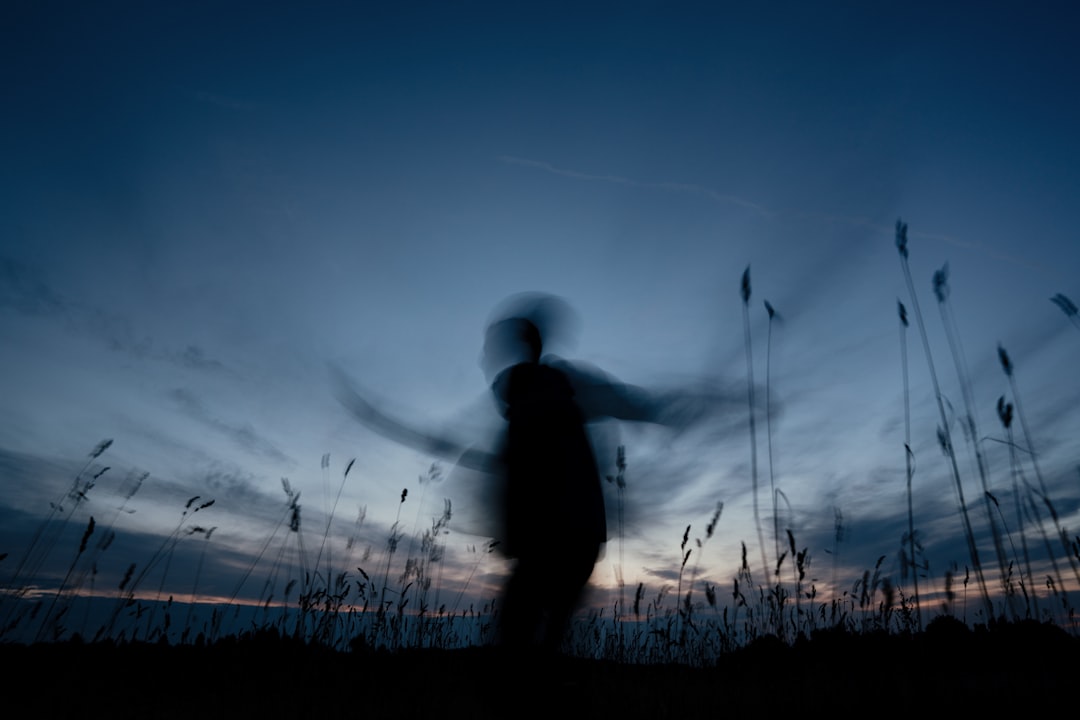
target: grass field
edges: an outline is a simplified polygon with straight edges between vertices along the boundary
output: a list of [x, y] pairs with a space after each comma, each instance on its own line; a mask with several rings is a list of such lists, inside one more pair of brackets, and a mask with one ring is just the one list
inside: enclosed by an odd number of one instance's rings
[[[998, 401], [998, 416], [1011, 450], [1011, 467], [1003, 470], [1013, 496], [998, 498], [990, 490], [991, 467], [973, 442], [974, 477], [963, 478], [949, 427], [965, 427], [964, 438], [976, 437], [969, 381], [954, 346], [965, 415], [946, 410], [928, 348], [926, 355], [941, 415], [939, 438], [958, 497], [956, 533], [964, 538], [968, 555], [961, 567], [931, 578], [912, 511], [910, 424], [896, 445], [907, 449], [907, 531], [896, 541], [903, 571], [898, 578], [882, 572], [882, 561], [823, 596], [806, 577], [810, 553], [778, 525], [762, 527], [758, 497], [766, 483], [752, 464], [756, 540], [731, 579], [698, 577], [688, 530], [679, 547], [678, 584], [651, 597], [642, 584], [605, 612], [594, 608], [579, 616], [559, 657], [510, 655], [490, 643], [500, 614], [498, 598], [458, 605], [472, 575], [456, 591], [458, 602], [437, 599], [450, 506], [405, 548], [400, 543], [406, 534], [395, 521], [382, 553], [354, 573], [315, 564], [297, 576], [280, 561], [287, 549], [303, 554], [298, 494], [283, 480], [287, 501], [274, 551], [255, 558], [245, 575], [268, 577], [261, 596], [213, 604], [173, 603], [169, 581], [196, 588], [200, 578], [169, 578], [170, 561], [182, 537], [209, 540], [213, 532], [193, 520], [214, 501], [190, 498], [177, 525], [148, 560], [130, 564], [118, 588], [95, 588], [96, 562], [110, 549], [111, 530], [86, 521], [80, 505], [104, 471], [91, 464], [109, 449], [111, 440], [98, 445], [26, 547], [0, 553], [0, 567], [10, 579], [0, 595], [0, 655], [4, 662], [10, 706], [66, 718], [104, 710], [112, 717], [316, 717], [389, 713], [407, 717], [504, 717], [542, 710], [658, 718], [746, 711], [777, 713], [824, 711], [892, 716], [934, 710], [1030, 710], [1072, 705], [1080, 672], [1080, 641], [1070, 594], [1080, 583], [1080, 537], [1066, 528], [1045, 483], [1008, 352], [999, 346], [999, 361], [1013, 394]], [[897, 222], [897, 243], [913, 306], [898, 306], [905, 417], [909, 419], [906, 336], [913, 319], [926, 346], [924, 323], [907, 265], [906, 226]], [[751, 340], [747, 323], [748, 414], [752, 457], [758, 454]], [[47, 557], [70, 554], [63, 580], [43, 590], [38, 574]], [[945, 271], [933, 283], [951, 345], [955, 326], [949, 306]], [[85, 523], [75, 548], [56, 543], [74, 533], [74, 523]], [[1060, 295], [1054, 300], [1075, 324], [1076, 306]], [[742, 277], [743, 308], [749, 313], [749, 269]], [[778, 491], [770, 480], [771, 517], [777, 518]], [[710, 538], [723, 508], [717, 507], [705, 532]], [[963, 490], [977, 485], [982, 490], [969, 505]], [[962, 582], [965, 601], [961, 612], [957, 586]]]

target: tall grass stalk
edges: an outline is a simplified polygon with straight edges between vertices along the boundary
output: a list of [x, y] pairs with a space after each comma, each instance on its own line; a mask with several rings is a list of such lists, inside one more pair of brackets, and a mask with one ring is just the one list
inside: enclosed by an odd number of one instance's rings
[[743, 302], [744, 343], [746, 352], [750, 442], [751, 446], [751, 470], [753, 501], [753, 512], [762, 564], [762, 571], [764, 576], [768, 577], [770, 565], [766, 554], [764, 537], [761, 526], [759, 508], [758, 474], [757, 459], [755, 405], [753, 372], [752, 349], [749, 315], [749, 300], [751, 295], [750, 266], [747, 266], [742, 276], [740, 291]]
[[[61, 586], [63, 592], [58, 592], [54, 599], [54, 604], [62, 603], [58, 615], [66, 613], [79, 595], [89, 573], [96, 573], [96, 561], [110, 546], [116, 535], [114, 527], [120, 515], [135, 512], [127, 509], [127, 504], [138, 491], [149, 476], [149, 472], [143, 472], [135, 477], [125, 489], [123, 502], [113, 510], [112, 515], [97, 534], [98, 538], [92, 547], [84, 548], [85, 552], [80, 553]], [[95, 481], [102, 476], [103, 470], [94, 475]], [[42, 631], [48, 622], [48, 614], [42, 624]], [[81, 567], [76, 573], [76, 565]], [[96, 525], [101, 528], [102, 523]], [[82, 629], [85, 631], [85, 622]]]
[[[792, 636], [797, 638], [802, 629], [802, 617], [803, 613], [801, 602], [803, 593], [802, 589], [810, 559], [808, 548], [804, 547], [802, 551], [798, 551], [792, 530], [790, 528], [786, 530], [792, 567], [795, 603], [795, 614], [792, 625]], [[812, 604], [811, 606], [811, 620], [812, 618]]]
[[835, 598], [839, 587], [838, 580], [839, 548], [840, 544], [845, 538], [845, 529], [842, 510], [838, 507], [834, 507], [834, 525], [832, 559], [832, 576], [831, 583], [832, 593]]
[[607, 481], [616, 486], [616, 500], [618, 544], [618, 561], [614, 568], [614, 574], [619, 594], [618, 607], [614, 615], [614, 620], [619, 626], [619, 640], [621, 644], [624, 640], [621, 621], [626, 614], [625, 603], [624, 552], [624, 511], [626, 482], [625, 477], [626, 471], [625, 446], [619, 445], [616, 452], [616, 475], [607, 477]]
[[911, 447], [910, 397], [906, 335], [909, 326], [906, 308], [898, 299], [899, 330], [903, 386], [905, 426], [905, 437], [904, 441], [906, 476], [906, 491], [908, 522], [907, 542], [908, 546], [908, 559], [904, 566], [911, 569], [913, 581], [913, 599], [916, 609], [917, 627], [921, 630], [923, 622], [918, 583], [919, 569], [916, 552], [916, 538], [914, 526], [912, 485], [914, 473], [914, 456]]
[[[326, 453], [322, 456], [320, 465], [323, 487], [323, 493], [324, 503], [331, 503], [325, 507], [326, 525], [313, 567], [314, 573], [317, 578], [323, 573], [325, 577], [325, 581], [328, 587], [333, 575], [332, 552], [330, 536], [337, 505], [345, 483], [344, 475], [333, 503], [329, 502], [329, 476], [330, 454]], [[324, 553], [326, 557], [326, 567], [324, 572], [322, 569], [322, 560]]]
[[1012, 433], [1013, 403], [1006, 403], [1004, 396], [1000, 396], [997, 405], [997, 414], [1007, 434], [1007, 442], [1010, 460], [1010, 474], [1012, 479], [1013, 499], [1015, 507], [1017, 528], [1020, 535], [1024, 564], [1024, 568], [1021, 572], [1021, 581], [1022, 587], [1025, 571], [1027, 579], [1026, 587], [1031, 591], [1025, 593], [1028, 617], [1039, 617], [1039, 611], [1037, 595], [1026, 534], [1025, 510], [1020, 489], [1020, 470], [1017, 454], [1017, 450]]
[[[211, 627], [211, 641], [217, 639], [225, 613], [229, 610], [234, 608], [243, 588], [270, 548], [279, 531], [284, 527], [286, 520], [289, 520], [289, 528], [295, 527], [299, 528], [299, 493], [294, 493], [287, 479], [283, 477], [281, 482], [288, 501], [286, 507], [277, 523], [253, 560], [239, 578], [228, 601], [224, 605], [222, 612], [215, 614]], [[269, 605], [270, 597], [260, 597], [265, 607]], [[271, 570], [271, 577], [267, 581], [268, 588], [278, 563]]]
[[[387, 540], [385, 564], [382, 583], [377, 611], [377, 619], [385, 641], [390, 639], [389, 634], [390, 617], [387, 613], [388, 606], [393, 602], [386, 599], [386, 595], [389, 585], [389, 577], [391, 565], [401, 539], [403, 536], [400, 530], [400, 519], [401, 509], [408, 495], [408, 489], [403, 487], [398, 505], [396, 517]], [[399, 603], [403, 600], [403, 593], [399, 593]]]
[[[1056, 552], [1046, 529], [1041, 511], [1036, 500], [1039, 496], [1039, 492], [1027, 480], [1017, 459], [1016, 471], [1022, 480], [1027, 491], [1025, 508], [1032, 522], [1039, 531], [1054, 574], [1047, 576], [1048, 600], [1051, 595], [1058, 595], [1057, 590], [1064, 587]], [[1059, 597], [1062, 615], [1067, 611], [1066, 598], [1062, 593]]]
[[[288, 573], [290, 566], [295, 567], [299, 584], [299, 605], [293, 633], [298, 639], [307, 633], [307, 623], [311, 613], [314, 581], [309, 573], [303, 539], [302, 507], [299, 502], [300, 491], [293, 491], [287, 480], [283, 478], [283, 485], [289, 499], [288, 508], [289, 524], [276, 561], [273, 565], [265, 587], [263, 603], [264, 610], [268, 612], [271, 606], [278, 572]], [[286, 578], [285, 600], [294, 583]], [[295, 552], [295, 561], [291, 564], [289, 556]], [[286, 607], [283, 602], [282, 607], [284, 612]]]
[[[110, 468], [106, 467], [84, 481], [84, 478], [94, 460], [98, 459], [113, 443], [111, 438], [98, 443], [75, 475], [71, 487], [50, 504], [49, 512], [37, 528], [8, 583], [11, 594], [4, 593], [0, 598], [12, 600], [0, 626], [0, 637], [2, 637], [19, 605], [18, 600], [24, 597], [31, 588], [23, 582], [25, 577], [35, 577], [52, 551], [78, 506], [87, 499], [87, 495], [97, 481]], [[59, 515], [59, 525], [54, 524]]]
[[[121, 613], [126, 608], [135, 603], [135, 596], [142, 582], [156, 565], [165, 557], [171, 557], [171, 550], [185, 525], [195, 513], [214, 505], [215, 501], [211, 499], [203, 503], [195, 505], [200, 496], [194, 496], [187, 501], [176, 526], [144, 565], [138, 574], [133, 576], [134, 564], [130, 568], [120, 589], [124, 591], [118, 598], [106, 630], [106, 636], [111, 637]], [[132, 629], [133, 640], [137, 629]]]
[[192, 586], [191, 597], [188, 607], [188, 612], [185, 621], [182, 639], [186, 638], [186, 634], [190, 631], [193, 611], [198, 602], [198, 598], [199, 584], [207, 550], [211, 536], [218, 527], [214, 526], [207, 529], [199, 527], [192, 528], [192, 534], [201, 533], [204, 539], [203, 547], [200, 553]]
[[687, 594], [684, 612], [682, 590], [683, 578], [687, 562], [693, 550], [687, 548], [691, 525], [687, 525], [680, 544], [680, 561], [676, 593], [676, 615], [678, 623], [677, 628], [680, 648], [685, 645], [685, 629], [689, 614], [690, 590]]
[[959, 506], [969, 553], [974, 567], [988, 623], [994, 616], [993, 606], [986, 586], [978, 551], [963, 491], [962, 483], [949, 428], [948, 419], [933, 360], [930, 346], [913, 282], [908, 261], [907, 238], [907, 225], [899, 219], [896, 224], [896, 244], [900, 255], [902, 268], [922, 340], [935, 396], [942, 424], [939, 428], [939, 437], [946, 455], [949, 459], [958, 498]]
[[[965, 409], [965, 418], [962, 424], [964, 435], [975, 456], [977, 472], [980, 480], [985, 509], [998, 564], [1000, 581], [1004, 590], [1007, 581], [1009, 561], [1006, 554], [992, 503], [988, 479], [988, 465], [980, 444], [974, 397], [956, 321], [949, 301], [948, 264], [933, 274], [933, 286], [951, 354], [954, 361]], [[1006, 592], [1006, 599], [1015, 616], [1016, 612], [1013, 594]]]
[[998, 344], [999, 359], [1009, 382], [1016, 410], [1030, 455], [1032, 467], [1038, 481], [1040, 495], [1054, 523], [1058, 538], [1061, 542], [1065, 555], [1068, 559], [1079, 584], [1080, 584], [1080, 569], [1070, 550], [1070, 544], [1067, 532], [1062, 526], [1057, 512], [1049, 496], [1038, 461], [1038, 455], [1034, 447], [1033, 439], [1022, 408], [1014, 371], [1014, 367], [1009, 356], [1004, 347]]
[[766, 410], [767, 450], [769, 466], [770, 492], [772, 499], [774, 542], [774, 557], [779, 559], [780, 553], [778, 499], [775, 483], [775, 467], [772, 440], [771, 385], [771, 349], [774, 319], [777, 320], [775, 309], [766, 299], [764, 303], [768, 317], [765, 388], [766, 392]]
[[[695, 544], [697, 548], [697, 554], [694, 565], [690, 573], [690, 581], [680, 615], [685, 622], [680, 631], [680, 644], [686, 645], [686, 626], [693, 626], [690, 616], [693, 606], [692, 601], [693, 591], [700, 577], [700, 569], [704, 548], [713, 535], [723, 510], [723, 502], [718, 502], [713, 514], [706, 526], [705, 538], [695, 537]], [[686, 543], [689, 536], [690, 526], [687, 526], [686, 532], [683, 537], [681, 549], [685, 550]], [[691, 554], [689, 550], [686, 550], [682, 562], [683, 568]], [[680, 570], [678, 594], [681, 594], [682, 578], [682, 571]], [[708, 598], [707, 584], [706, 582], [706, 593]]]
[[[86, 550], [88, 541], [95, 528], [95, 519], [91, 516], [83, 535], [77, 552], [63, 580], [57, 589], [43, 618], [36, 639], [38, 641], [42, 640], [45, 632], [53, 618], [54, 609], [59, 598], [63, 596], [76, 566]], [[58, 638], [58, 631], [54, 633]]]
[[466, 592], [470, 586], [480, 565], [486, 557], [494, 553], [499, 543], [493, 540], [490, 540], [481, 545], [482, 551], [477, 549], [475, 545], [468, 546], [467, 551], [471, 554], [475, 555], [475, 561], [471, 564], [469, 573], [461, 587], [458, 593], [454, 603], [450, 610], [450, 616], [456, 615], [461, 606], [461, 602]]

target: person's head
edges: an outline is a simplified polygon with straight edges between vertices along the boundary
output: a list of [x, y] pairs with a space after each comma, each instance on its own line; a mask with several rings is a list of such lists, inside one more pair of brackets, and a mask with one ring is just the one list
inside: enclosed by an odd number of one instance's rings
[[507, 298], [492, 315], [486, 327], [481, 365], [489, 381], [506, 368], [522, 362], [539, 362], [547, 345], [554, 339], [566, 344], [576, 329], [576, 315], [565, 302], [554, 296], [535, 293], [524, 293]]
[[493, 375], [508, 367], [524, 362], [538, 362], [542, 354], [543, 341], [536, 325], [526, 318], [513, 317], [501, 320], [489, 326], [485, 335], [482, 363], [487, 374]]

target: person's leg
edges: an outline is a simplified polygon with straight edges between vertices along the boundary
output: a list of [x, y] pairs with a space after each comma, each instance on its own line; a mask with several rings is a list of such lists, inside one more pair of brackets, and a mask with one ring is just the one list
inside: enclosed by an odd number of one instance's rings
[[543, 607], [540, 596], [542, 580], [538, 575], [539, 567], [533, 558], [519, 558], [504, 588], [498, 622], [498, 644], [504, 648], [517, 651], [526, 649], [537, 642], [538, 630], [543, 620]]
[[542, 642], [545, 650], [555, 653], [559, 651], [566, 636], [572, 616], [577, 609], [599, 554], [599, 546], [595, 543], [582, 542], [564, 545], [558, 557], [552, 558], [548, 568], [546, 588], [548, 595], [548, 617], [544, 630]]

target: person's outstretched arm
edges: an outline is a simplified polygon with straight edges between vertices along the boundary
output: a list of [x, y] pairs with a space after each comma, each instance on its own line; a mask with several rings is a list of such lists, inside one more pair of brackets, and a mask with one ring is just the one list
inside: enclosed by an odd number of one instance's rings
[[359, 422], [373, 431], [393, 441], [435, 457], [444, 459], [474, 470], [489, 472], [495, 467], [495, 456], [488, 452], [465, 445], [450, 438], [433, 434], [408, 425], [388, 415], [364, 398], [351, 381], [340, 369], [331, 366], [330, 371], [334, 393], [339, 401]]
[[685, 429], [712, 416], [724, 415], [733, 410], [745, 412], [745, 396], [733, 390], [705, 382], [652, 390], [631, 384], [621, 382], [594, 366], [554, 358], [544, 361], [566, 374], [575, 392], [575, 398], [587, 421], [607, 418], [664, 425], [680, 430]]

